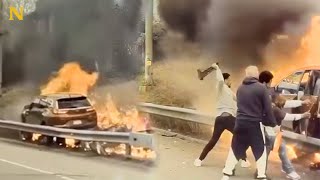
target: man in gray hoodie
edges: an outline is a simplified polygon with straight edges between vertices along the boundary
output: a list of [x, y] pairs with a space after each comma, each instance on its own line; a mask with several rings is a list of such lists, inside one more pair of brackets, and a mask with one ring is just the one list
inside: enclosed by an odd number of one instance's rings
[[224, 175], [222, 180], [228, 180], [230, 176], [233, 176], [235, 167], [240, 158], [245, 156], [246, 150], [250, 146], [253, 152], [257, 166], [257, 179], [267, 180], [266, 172], [267, 158], [267, 153], [265, 145], [265, 141], [264, 126], [276, 127], [276, 121], [273, 115], [271, 100], [270, 98], [268, 88], [259, 82], [259, 72], [257, 66], [250, 66], [246, 68], [246, 77], [237, 92], [237, 105], [238, 107], [236, 121], [232, 143], [223, 173]]

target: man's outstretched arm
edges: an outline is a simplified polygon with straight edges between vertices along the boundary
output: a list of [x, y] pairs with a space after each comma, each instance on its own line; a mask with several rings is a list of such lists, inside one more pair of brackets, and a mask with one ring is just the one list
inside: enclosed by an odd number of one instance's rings
[[301, 100], [287, 100], [284, 106], [284, 108], [294, 108], [299, 107], [303, 105], [310, 105], [311, 103], [312, 102], [308, 99], [303, 101]]

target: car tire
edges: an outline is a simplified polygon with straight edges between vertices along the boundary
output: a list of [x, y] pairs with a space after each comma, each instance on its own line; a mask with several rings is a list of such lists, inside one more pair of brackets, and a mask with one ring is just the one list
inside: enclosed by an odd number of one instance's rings
[[57, 137], [56, 142], [57, 145], [65, 147], [66, 145], [65, 138], [61, 138]]
[[41, 135], [38, 140], [38, 142], [40, 145], [44, 145], [49, 146], [53, 144], [53, 137], [49, 136]]
[[[20, 130], [19, 135], [20, 139], [23, 141], [31, 141], [33, 136], [33, 133], [21, 131]], [[22, 123], [26, 123], [26, 120], [24, 116], [22, 114], [21, 117], [21, 121]]]
[[25, 132], [21, 131], [20, 133], [19, 131], [19, 136], [22, 141], [28, 141], [28, 142], [32, 140], [33, 134], [29, 132]]

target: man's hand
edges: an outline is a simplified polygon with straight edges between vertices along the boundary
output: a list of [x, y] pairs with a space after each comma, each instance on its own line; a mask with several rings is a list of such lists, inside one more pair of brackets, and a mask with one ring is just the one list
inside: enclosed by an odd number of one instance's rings
[[309, 100], [311, 99], [307, 99], [303, 101], [302, 100], [302, 105], [306, 105], [309, 106], [313, 103]]
[[279, 126], [275, 126], [274, 129], [275, 133], [277, 134], [281, 131], [281, 127]]
[[311, 113], [310, 112], [306, 112], [302, 114], [302, 118], [305, 119], [309, 119], [311, 117]]
[[217, 70], [219, 67], [219, 63], [215, 63], [210, 66], [214, 68], [214, 70]]

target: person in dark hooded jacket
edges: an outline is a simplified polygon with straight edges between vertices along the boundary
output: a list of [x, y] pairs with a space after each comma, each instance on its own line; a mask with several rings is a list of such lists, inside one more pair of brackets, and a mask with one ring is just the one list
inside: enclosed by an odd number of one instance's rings
[[228, 180], [230, 176], [233, 176], [235, 167], [240, 158], [245, 156], [247, 147], [251, 147], [257, 164], [257, 174], [256, 179], [268, 180], [266, 174], [267, 158], [267, 153], [265, 145], [265, 141], [264, 126], [276, 127], [276, 121], [273, 115], [271, 99], [269, 95], [270, 94], [267, 88], [258, 81], [259, 73], [257, 66], [250, 66], [246, 68], [246, 77], [237, 92], [237, 105], [238, 107], [236, 121], [232, 143], [223, 173], [224, 175], [222, 180]]

